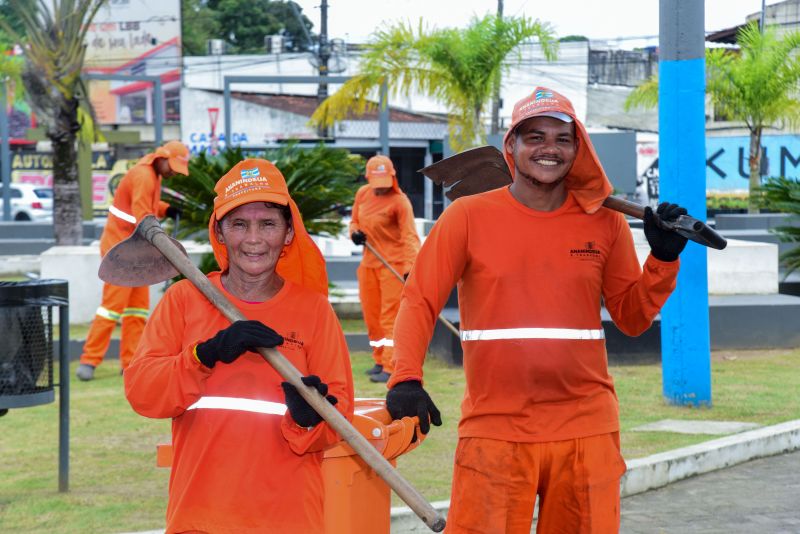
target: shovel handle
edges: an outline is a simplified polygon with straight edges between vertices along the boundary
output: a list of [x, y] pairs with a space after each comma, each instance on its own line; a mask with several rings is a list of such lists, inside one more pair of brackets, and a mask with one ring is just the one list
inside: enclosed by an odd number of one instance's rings
[[[386, 261], [368, 241], [364, 241], [364, 246], [374, 254], [383, 264], [392, 273], [405, 285], [405, 279]], [[439, 321], [453, 333], [457, 337], [460, 339], [460, 333], [458, 329], [440, 313], [438, 316]]]
[[[727, 242], [725, 238], [713, 229], [701, 221], [687, 215], [681, 215], [674, 221], [662, 221], [661, 226], [665, 229], [671, 230], [701, 245], [719, 250], [726, 248]], [[645, 207], [615, 196], [608, 196], [603, 203], [603, 206], [638, 219], [644, 220]]]
[[[274, 369], [288, 382], [293, 385], [309, 404], [398, 495], [420, 518], [433, 532], [440, 532], [444, 529], [445, 521], [414, 487], [399, 474], [391, 465], [352, 425], [349, 421], [314, 388], [303, 384], [301, 380], [302, 374], [276, 349], [260, 347], [256, 349]], [[247, 319], [171, 241], [154, 217], [148, 216], [141, 221], [137, 230], [173, 264], [177, 270], [193, 283], [222, 314], [232, 322]]]

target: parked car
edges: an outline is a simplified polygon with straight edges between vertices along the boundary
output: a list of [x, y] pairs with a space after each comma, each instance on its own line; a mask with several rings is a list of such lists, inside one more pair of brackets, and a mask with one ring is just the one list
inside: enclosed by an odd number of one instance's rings
[[[11, 219], [15, 221], [24, 221], [47, 222], [52, 221], [53, 213], [53, 191], [51, 187], [39, 185], [23, 183], [12, 183], [10, 186], [11, 208]], [[0, 183], [0, 218], [2, 218], [4, 188]]]

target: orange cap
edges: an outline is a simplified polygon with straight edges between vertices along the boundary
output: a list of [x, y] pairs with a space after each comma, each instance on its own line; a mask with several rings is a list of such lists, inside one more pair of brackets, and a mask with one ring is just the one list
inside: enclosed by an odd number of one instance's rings
[[371, 187], [382, 188], [393, 186], [396, 175], [392, 161], [387, 156], [377, 155], [369, 159], [366, 164], [366, 171], [365, 175]]
[[259, 201], [271, 202], [283, 205], [289, 205], [290, 196], [284, 177], [274, 164], [266, 160], [260, 159], [246, 159], [237, 164], [221, 177], [214, 188], [217, 195], [214, 200], [214, 210], [217, 220], [221, 220], [226, 214], [235, 208], [247, 203]]
[[575, 122], [575, 134], [578, 146], [575, 160], [565, 179], [567, 189], [571, 192], [585, 212], [593, 213], [601, 207], [604, 200], [612, 193], [613, 189], [600, 163], [584, 125], [578, 120], [571, 102], [564, 96], [550, 89], [543, 87], [536, 87], [532, 93], [516, 103], [512, 112], [512, 122], [503, 139], [503, 153], [513, 178], [516, 172], [512, 154], [506, 150], [507, 141], [520, 123], [533, 117], [542, 116], [554, 117], [565, 122]]
[[170, 167], [175, 172], [187, 176], [189, 175], [188, 167], [189, 153], [188, 147], [179, 141], [174, 140], [166, 143], [162, 146], [156, 149], [155, 156], [166, 158]]
[[253, 202], [268, 202], [289, 206], [291, 212], [294, 237], [291, 243], [285, 247], [276, 266], [276, 272], [285, 279], [324, 295], [328, 295], [328, 281], [324, 258], [305, 228], [300, 211], [290, 195], [284, 177], [274, 164], [264, 159], [246, 159], [238, 163], [219, 179], [215, 187], [217, 195], [214, 200], [214, 208], [209, 221], [209, 237], [213, 252], [222, 272], [228, 268], [227, 248], [216, 239], [215, 224], [232, 210], [242, 205]]

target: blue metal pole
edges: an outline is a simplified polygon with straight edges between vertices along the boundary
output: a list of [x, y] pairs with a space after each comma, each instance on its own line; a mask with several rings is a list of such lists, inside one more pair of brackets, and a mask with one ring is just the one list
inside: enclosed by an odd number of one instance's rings
[[5, 221], [11, 221], [10, 181], [10, 134], [7, 110], [7, 80], [0, 80], [0, 105], [2, 105], [2, 110], [0, 110], [0, 178], [2, 179], [3, 191], [2, 199], [3, 207], [3, 212], [2, 219]]
[[381, 153], [388, 157], [390, 152], [389, 139], [389, 118], [388, 95], [388, 87], [385, 81], [381, 84], [379, 94], [380, 98], [379, 107], [379, 135], [381, 147]]
[[[705, 91], [704, 2], [695, 0], [660, 0], [659, 119], [659, 171], [660, 199], [682, 205], [696, 218], [705, 218], [706, 209], [705, 158]], [[681, 256], [677, 287], [661, 312], [663, 394], [668, 403], [678, 405], [711, 406], [710, 339], [706, 248], [690, 241]]]

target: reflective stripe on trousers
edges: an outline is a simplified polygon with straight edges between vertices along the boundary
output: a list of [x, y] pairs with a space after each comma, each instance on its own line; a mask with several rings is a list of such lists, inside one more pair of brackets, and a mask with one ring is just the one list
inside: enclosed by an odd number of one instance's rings
[[284, 415], [287, 409], [285, 404], [267, 401], [253, 399], [230, 397], [224, 397], [204, 396], [199, 399], [193, 404], [187, 408], [187, 410], [200, 409], [218, 409], [243, 411], [276, 415]]
[[369, 345], [372, 347], [381, 347], [385, 346], [392, 347], [394, 346], [393, 341], [392, 339], [391, 339], [384, 338], [376, 341], [369, 340]]
[[508, 340], [512, 339], [558, 339], [581, 340], [599, 340], [604, 339], [604, 329], [576, 329], [554, 328], [512, 328], [508, 329], [474, 330], [461, 330], [461, 341], [468, 341]]

